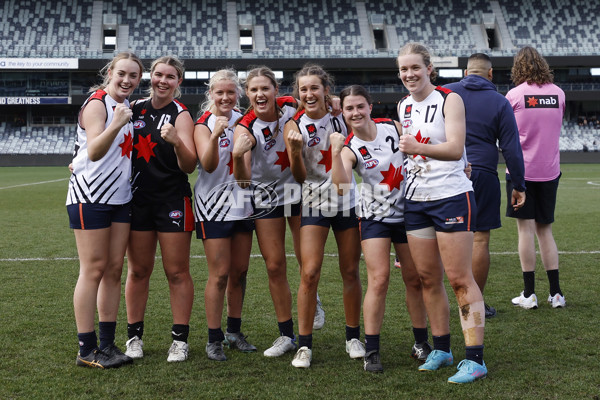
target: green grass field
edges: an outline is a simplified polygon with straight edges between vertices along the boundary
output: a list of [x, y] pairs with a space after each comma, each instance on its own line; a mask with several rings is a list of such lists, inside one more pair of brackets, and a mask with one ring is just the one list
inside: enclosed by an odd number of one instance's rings
[[[319, 291], [326, 311], [326, 326], [314, 334], [312, 368], [300, 371], [291, 366], [292, 353], [276, 359], [267, 359], [261, 354], [278, 335], [264, 264], [255, 245], [251, 261], [242, 329], [260, 352], [248, 355], [227, 350], [228, 362], [219, 363], [208, 360], [203, 349], [207, 340], [203, 294], [207, 274], [201, 241], [193, 238], [191, 263], [196, 295], [191, 323], [189, 361], [173, 365], [165, 361], [170, 342], [171, 319], [167, 285], [159, 258], [152, 278], [144, 339], [145, 358], [130, 366], [104, 371], [75, 367], [77, 341], [72, 302], [73, 291], [78, 273], [77, 251], [65, 208], [68, 169], [50, 167], [0, 168], [0, 399], [92, 398], [171, 399], [197, 398], [216, 399], [357, 399], [600, 399], [600, 332], [598, 325], [600, 310], [600, 240], [600, 165], [563, 164], [554, 231], [560, 254], [561, 285], [567, 301], [566, 309], [551, 309], [545, 302], [548, 290], [547, 278], [539, 260], [535, 285], [541, 308], [529, 311], [513, 307], [509, 301], [523, 289], [518, 257], [515, 221], [503, 219], [504, 227], [491, 233], [492, 266], [486, 290], [486, 302], [498, 308], [498, 316], [486, 322], [485, 357], [490, 376], [471, 385], [451, 385], [446, 382], [455, 367], [431, 373], [418, 373], [416, 362], [409, 357], [413, 334], [404, 304], [404, 290], [400, 272], [393, 267], [381, 340], [383, 374], [372, 375], [362, 370], [362, 362], [350, 360], [345, 353], [342, 296], [334, 240], [328, 242]], [[457, 362], [465, 357], [455, 298], [451, 297], [451, 317], [452, 349]], [[126, 340], [125, 300], [121, 302], [116, 342], [123, 348]], [[289, 256], [288, 275], [295, 300], [299, 278], [297, 262]], [[366, 291], [366, 271], [361, 261], [363, 287]]]

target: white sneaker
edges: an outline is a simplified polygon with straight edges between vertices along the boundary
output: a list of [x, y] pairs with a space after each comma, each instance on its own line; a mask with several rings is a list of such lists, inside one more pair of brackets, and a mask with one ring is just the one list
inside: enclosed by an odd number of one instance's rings
[[365, 348], [364, 344], [358, 339], [354, 338], [346, 342], [346, 351], [352, 359], [364, 358], [366, 353], [365, 352]]
[[566, 302], [564, 296], [563, 296], [558, 293], [553, 296], [549, 295], [548, 299], [548, 303], [550, 303], [553, 309], [554, 308], [561, 308], [566, 306]]
[[143, 358], [143, 341], [137, 336], [132, 337], [134, 338], [129, 339], [126, 343], [126, 348], [125, 355], [126, 355], [133, 359], [139, 359]]
[[319, 330], [323, 328], [325, 321], [325, 312], [323, 308], [322, 309], [322, 304], [318, 295], [317, 293], [317, 301], [314, 319], [313, 324], [313, 330]]
[[306, 368], [310, 367], [310, 365], [312, 358], [312, 350], [305, 346], [303, 346], [298, 350], [293, 359], [291, 363], [294, 367], [299, 368]]
[[297, 349], [297, 345], [293, 339], [287, 336], [280, 336], [273, 342], [273, 346], [264, 351], [264, 356], [269, 357], [278, 357], [286, 353]]
[[531, 294], [528, 298], [524, 297], [524, 292], [521, 292], [520, 296], [516, 297], [511, 300], [512, 304], [515, 305], [519, 306], [525, 309], [537, 309], [538, 307], [537, 298], [535, 294]]
[[167, 361], [170, 362], [181, 362], [187, 360], [189, 347], [188, 343], [181, 341], [174, 340], [168, 352], [168, 356]]

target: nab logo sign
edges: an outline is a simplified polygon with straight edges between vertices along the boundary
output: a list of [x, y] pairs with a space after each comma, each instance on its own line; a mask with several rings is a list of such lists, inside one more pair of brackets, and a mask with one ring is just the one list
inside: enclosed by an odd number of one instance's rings
[[525, 108], [559, 108], [559, 101], [557, 95], [525, 95], [524, 98]]

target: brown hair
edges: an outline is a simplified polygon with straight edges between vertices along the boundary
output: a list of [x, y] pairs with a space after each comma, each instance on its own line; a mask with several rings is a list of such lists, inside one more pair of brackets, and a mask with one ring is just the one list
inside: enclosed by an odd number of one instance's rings
[[141, 76], [144, 70], [143, 64], [140, 58], [132, 52], [122, 52], [118, 54], [100, 70], [99, 75], [103, 80], [101, 84], [95, 85], [90, 88], [88, 92], [93, 92], [97, 90], [106, 88], [110, 82], [109, 70], [113, 70], [117, 62], [121, 60], [128, 59], [133, 61], [137, 63], [140, 69], [140, 82], [141, 80]]
[[511, 71], [511, 78], [514, 84], [517, 86], [524, 82], [541, 85], [549, 83], [553, 83], [554, 75], [547, 62], [536, 49], [530, 46], [525, 46], [514, 57], [514, 62]]
[[[248, 71], [245, 78], [243, 80], [244, 89], [248, 90], [248, 84], [252, 79], [263, 76], [268, 78], [276, 90], [279, 86], [279, 83], [278, 83], [274, 73], [269, 67], [263, 65], [261, 66], [257, 66]], [[279, 128], [279, 119], [282, 113], [282, 112], [276, 100], [275, 104], [277, 115], [277, 123], [276, 127], [275, 132], [273, 132], [274, 137], [278, 134]], [[248, 108], [244, 114], [244, 116], [248, 114], [253, 108], [251, 103]], [[243, 115], [236, 123], [243, 118]]]
[[410, 54], [414, 54], [421, 55], [424, 63], [427, 68], [430, 64], [432, 67], [432, 71], [430, 75], [430, 82], [432, 83], [436, 80], [437, 76], [437, 72], [433, 66], [433, 64], [431, 61], [431, 55], [427, 47], [419, 43], [411, 42], [404, 45], [400, 50], [398, 56]]
[[[303, 66], [303, 68], [296, 72], [294, 76], [293, 91], [293, 95], [296, 99], [300, 99], [299, 92], [299, 78], [307, 76], [315, 76], [319, 78], [323, 87], [331, 92], [334, 87], [334, 81], [333, 77], [324, 70], [322, 66], [316, 64], [308, 63]], [[304, 106], [300, 101], [299, 105], [298, 110], [304, 109]], [[325, 95], [325, 102], [327, 106], [328, 100], [329, 95]]]
[[369, 105], [373, 104], [372, 103], [372, 99], [367, 89], [360, 85], [352, 85], [343, 89], [340, 93], [340, 102], [343, 107], [344, 99], [348, 96], [360, 96], [364, 97]]
[[[185, 70], [183, 62], [175, 56], [170, 55], [161, 57], [153, 61], [151, 65], [150, 74], [152, 75], [155, 69], [158, 64], [165, 64], [174, 67], [177, 73], [179, 79], [183, 78]], [[181, 95], [181, 91], [179, 85], [175, 90], [174, 94], [174, 98], [179, 98]], [[148, 90], [148, 92], [151, 98], [153, 95], [153, 89], [151, 84]]]

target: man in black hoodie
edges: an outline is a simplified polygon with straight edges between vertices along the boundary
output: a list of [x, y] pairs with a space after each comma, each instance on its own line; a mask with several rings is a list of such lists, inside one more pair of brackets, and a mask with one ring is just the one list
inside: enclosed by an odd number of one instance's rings
[[[472, 167], [471, 178], [478, 210], [475, 229], [472, 266], [474, 277], [482, 293], [487, 280], [490, 265], [489, 242], [491, 229], [498, 229], [501, 225], [500, 213], [501, 191], [497, 171], [499, 157], [497, 142], [503, 155], [515, 189], [512, 194], [512, 202], [518, 207], [522, 206], [525, 200], [524, 165], [518, 130], [512, 107], [503, 95], [497, 92], [496, 86], [492, 83], [493, 71], [490, 57], [482, 53], [475, 53], [469, 57], [465, 76], [461, 81], [444, 85], [460, 95], [463, 100], [466, 111], [466, 145], [467, 158]], [[485, 303], [486, 319], [496, 315], [496, 310]]]

